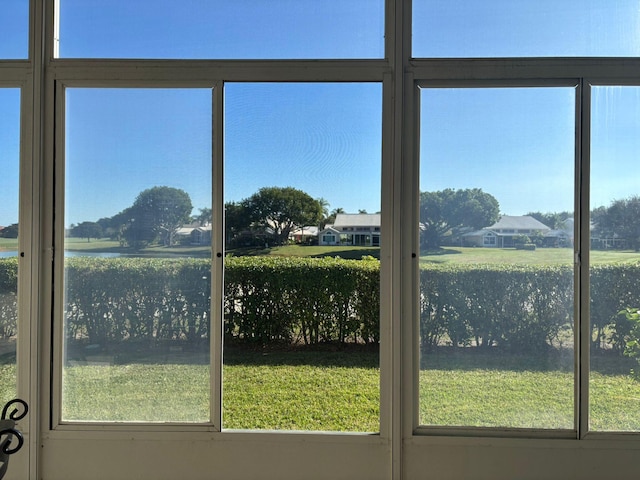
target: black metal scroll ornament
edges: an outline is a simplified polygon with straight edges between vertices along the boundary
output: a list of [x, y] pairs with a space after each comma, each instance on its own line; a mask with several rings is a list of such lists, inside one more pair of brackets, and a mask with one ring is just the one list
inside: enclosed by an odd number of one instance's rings
[[9, 460], [9, 456], [20, 450], [24, 443], [24, 439], [21, 432], [15, 428], [15, 423], [26, 416], [28, 412], [28, 406], [26, 402], [20, 399], [15, 399], [10, 401], [4, 406], [0, 420], [0, 479], [2, 479], [7, 471]]

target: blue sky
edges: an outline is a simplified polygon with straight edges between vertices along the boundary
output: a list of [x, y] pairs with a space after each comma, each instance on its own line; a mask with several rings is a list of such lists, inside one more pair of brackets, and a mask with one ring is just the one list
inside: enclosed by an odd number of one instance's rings
[[18, 221], [18, 194], [19, 146], [20, 133], [19, 129], [20, 109], [20, 90], [16, 88], [0, 88], [0, 170], [2, 174], [0, 178], [0, 225], [5, 226]]
[[[152, 0], [61, 0], [60, 52], [62, 57], [195, 58], [379, 58], [383, 57], [383, 0], [184, 0], [180, 2]], [[227, 84], [225, 94], [225, 201], [245, 199], [262, 186], [293, 186], [328, 201], [331, 209], [380, 211], [381, 84], [250, 84]], [[422, 190], [479, 187], [498, 198], [503, 214], [522, 214], [532, 210], [559, 211], [573, 208], [573, 94], [570, 88], [423, 90], [421, 136]], [[184, 188], [191, 196], [195, 211], [210, 204], [211, 90], [69, 89], [67, 105], [67, 224], [110, 216], [131, 205], [139, 192], [156, 184]], [[414, 56], [445, 56], [640, 55], [640, 1], [552, 0], [414, 0]], [[603, 88], [594, 90], [593, 207], [637, 193], [634, 178], [640, 144], [640, 88]], [[0, 161], [3, 169], [0, 226], [17, 221], [17, 173], [18, 143], [17, 90], [0, 90]], [[4, 0], [0, 17], [0, 58], [26, 57], [26, 0]]]
[[0, 59], [26, 59], [28, 56], [28, 24], [29, 0], [3, 0], [0, 3]]
[[413, 0], [413, 52], [415, 57], [493, 57], [528, 56], [534, 57], [560, 56], [640, 56], [640, 2], [636, 0]]

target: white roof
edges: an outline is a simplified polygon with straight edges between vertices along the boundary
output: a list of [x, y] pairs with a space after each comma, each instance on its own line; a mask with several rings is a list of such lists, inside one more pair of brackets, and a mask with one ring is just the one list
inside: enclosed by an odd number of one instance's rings
[[314, 236], [318, 234], [318, 227], [316, 226], [306, 226], [301, 228], [299, 227], [295, 228], [291, 230], [290, 235], [303, 235], [301, 234], [307, 235]]
[[547, 231], [551, 229], [531, 216], [511, 216], [503, 215], [499, 220], [499, 221], [487, 228], [492, 230], [503, 229], [524, 230], [523, 229]]
[[381, 214], [347, 214], [341, 213], [336, 215], [336, 218], [333, 225], [334, 228], [355, 227], [380, 227], [381, 223]]

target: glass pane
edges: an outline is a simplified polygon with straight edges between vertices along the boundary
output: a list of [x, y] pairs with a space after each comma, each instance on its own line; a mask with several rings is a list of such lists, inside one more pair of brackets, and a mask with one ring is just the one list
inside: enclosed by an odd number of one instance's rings
[[640, 0], [620, 0], [613, 2], [597, 0], [529, 0], [523, 1], [501, 0], [470, 1], [464, 0], [413, 0], [413, 57], [499, 57], [524, 56], [528, 57], [569, 56], [638, 56], [640, 52]]
[[591, 153], [591, 255], [590, 278], [591, 282], [590, 311], [592, 333], [590, 387], [590, 426], [591, 430], [618, 431], [640, 431], [640, 354], [640, 320], [638, 314], [640, 307], [640, 193], [636, 176], [640, 146], [640, 87], [593, 87]]
[[0, 177], [0, 198], [2, 206], [0, 210], [0, 407], [16, 396], [17, 389], [16, 362], [17, 323], [18, 243], [19, 168], [20, 142], [20, 89], [0, 88], [0, 169], [3, 173]]
[[384, 0], [218, 0], [187, 0], [179, 2], [148, 0], [112, 0], [108, 1], [60, 0], [60, 57], [145, 58], [289, 59], [312, 58], [382, 58], [384, 54]]
[[498, 88], [494, 89], [421, 89], [420, 174], [420, 325], [419, 422], [423, 425], [566, 429], [574, 428], [573, 318], [573, 276], [574, 88]]
[[65, 221], [65, 349], [62, 414], [65, 421], [209, 422], [210, 416], [209, 348], [212, 172], [211, 164], [212, 92], [207, 89], [67, 89]]
[[226, 219], [224, 392], [223, 397], [223, 427], [230, 429], [317, 430], [332, 431], [379, 431], [379, 276], [382, 88], [380, 84], [227, 84], [225, 88], [225, 201]]
[[28, 38], [29, 16], [29, 0], [3, 0], [0, 5], [0, 59], [26, 59], [28, 56]]

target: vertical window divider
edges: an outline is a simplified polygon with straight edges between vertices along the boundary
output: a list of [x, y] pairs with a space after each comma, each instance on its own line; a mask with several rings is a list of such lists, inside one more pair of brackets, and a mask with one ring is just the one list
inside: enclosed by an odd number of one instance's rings
[[213, 144], [212, 153], [213, 192], [212, 199], [212, 225], [214, 234], [212, 236], [212, 265], [210, 286], [211, 290], [210, 346], [210, 352], [211, 420], [215, 431], [222, 431], [222, 367], [224, 318], [224, 253], [225, 249], [224, 238], [224, 184], [223, 139], [224, 95], [223, 82], [219, 81], [214, 84], [212, 99], [213, 103], [212, 140]]
[[56, 80], [54, 90], [54, 118], [55, 124], [53, 149], [54, 163], [53, 167], [52, 190], [54, 205], [54, 211], [51, 223], [53, 228], [52, 249], [52, 277], [53, 285], [51, 339], [51, 365], [52, 377], [50, 396], [51, 407], [50, 428], [55, 429], [62, 421], [62, 367], [64, 354], [61, 347], [64, 340], [64, 326], [62, 309], [57, 306], [64, 302], [64, 294], [62, 288], [57, 287], [64, 285], [64, 268], [56, 268], [56, 264], [63, 266], [64, 260], [64, 210], [65, 200], [64, 196], [65, 160], [65, 119], [66, 115], [65, 84]]
[[591, 111], [591, 86], [581, 78], [578, 88], [576, 149], [577, 147], [576, 184], [576, 211], [578, 221], [574, 222], [575, 226], [574, 238], [578, 239], [575, 246], [576, 279], [578, 287], [575, 316], [577, 321], [576, 328], [577, 337], [576, 370], [578, 377], [576, 397], [578, 439], [584, 438], [588, 432], [589, 426], [589, 388], [591, 331], [590, 324], [590, 283], [589, 279], [590, 253], [590, 200], [589, 196], [590, 174]]

